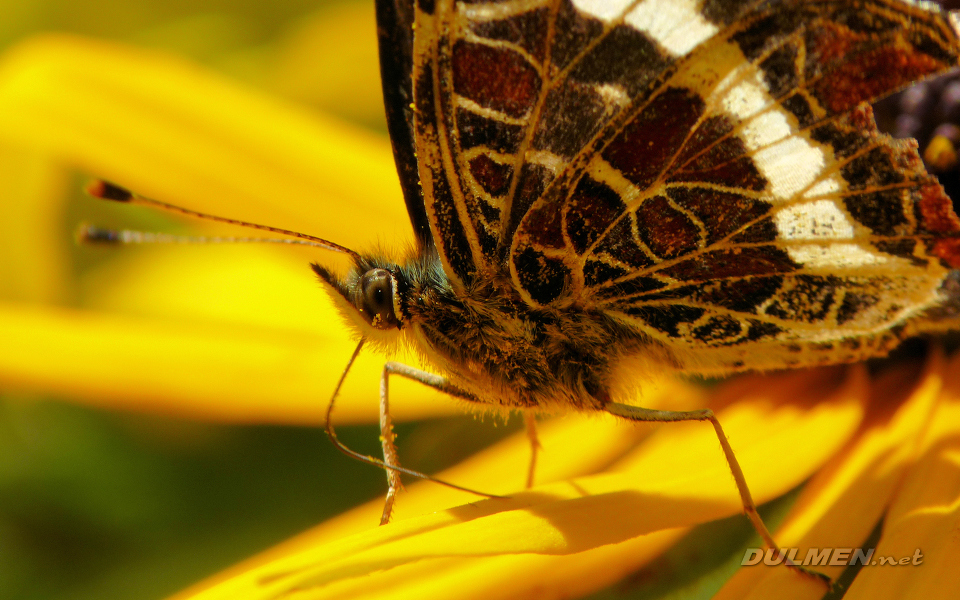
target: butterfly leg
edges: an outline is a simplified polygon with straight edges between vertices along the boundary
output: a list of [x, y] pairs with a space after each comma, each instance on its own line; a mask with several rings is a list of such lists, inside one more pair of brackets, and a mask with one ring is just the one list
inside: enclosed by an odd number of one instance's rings
[[[380, 412], [379, 416], [380, 430], [380, 438], [383, 454], [384, 464], [392, 466], [400, 467], [395, 442], [395, 435], [389, 411], [389, 379], [391, 363], [387, 363], [384, 368], [381, 379], [380, 394]], [[381, 518], [380, 525], [388, 524], [391, 516], [397, 493], [402, 486], [400, 474], [396, 469], [385, 468], [388, 485], [388, 489]]]
[[[392, 420], [389, 413], [389, 375], [396, 375], [413, 380], [452, 396], [475, 402], [479, 401], [469, 394], [452, 386], [446, 378], [401, 363], [386, 362], [382, 373], [380, 393], [380, 419], [381, 441], [383, 451], [384, 463], [391, 467], [400, 467], [395, 442], [395, 437]], [[397, 493], [402, 487], [399, 469], [386, 468], [388, 490], [380, 523], [382, 525], [387, 524], [391, 516]]]
[[[776, 556], [785, 555], [780, 549], [761, 518], [748, 487], [745, 477], [719, 421], [710, 409], [691, 411], [668, 411], [656, 410], [610, 402], [604, 407], [607, 412], [633, 421], [642, 422], [708, 421], [713, 425], [740, 496], [744, 512], [755, 530], [759, 534], [765, 545], [773, 551]], [[804, 568], [787, 559], [785, 564], [804, 575], [818, 579], [830, 586], [831, 580], [821, 573]]]
[[529, 410], [524, 413], [524, 420], [527, 436], [531, 446], [531, 453], [526, 483], [527, 488], [533, 488], [536, 467], [539, 451], [542, 447], [540, 444], [537, 434], [536, 422], [534, 414]]

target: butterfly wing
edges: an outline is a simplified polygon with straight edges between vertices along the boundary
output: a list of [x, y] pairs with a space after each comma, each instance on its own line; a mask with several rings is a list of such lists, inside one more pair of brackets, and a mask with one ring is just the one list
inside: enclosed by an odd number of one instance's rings
[[382, 86], [388, 127], [395, 160], [408, 213], [420, 248], [431, 247], [433, 242], [418, 175], [414, 137], [414, 113], [412, 103], [413, 28], [414, 12], [413, 4], [405, 0], [376, 0], [376, 14]]
[[[947, 288], [956, 286], [951, 270], [960, 267], [960, 225], [939, 183], [925, 172], [913, 142], [897, 141], [877, 132], [867, 102], [957, 63], [958, 36], [945, 14], [893, 2], [784, 2], [730, 9], [728, 23], [705, 16], [684, 20], [685, 35], [655, 19], [641, 21], [636, 12], [649, 3], [631, 4], [611, 18], [607, 32], [632, 25], [654, 41], [660, 53], [683, 52], [638, 94], [625, 81], [605, 83], [624, 105], [575, 152], [554, 150], [563, 165], [525, 212], [511, 241], [510, 272], [525, 301], [534, 306], [603, 310], [672, 348], [682, 366], [707, 371], [838, 362], [881, 353], [931, 311], [942, 311]], [[573, 60], [588, 63], [600, 42], [587, 47]], [[557, 90], [574, 83], [553, 83]]]
[[[501, 2], [423, 1], [416, 5], [413, 55], [414, 133], [426, 215], [445, 268], [455, 284], [470, 284], [480, 273], [509, 275], [519, 295], [533, 308], [601, 310], [684, 354], [690, 367], [725, 370], [758, 360], [743, 355], [770, 346], [770, 366], [844, 360], [875, 354], [893, 342], [891, 330], [942, 306], [952, 267], [960, 266], [960, 225], [940, 185], [924, 171], [914, 145], [877, 133], [867, 102], [957, 64], [958, 35], [946, 14], [893, 0], [748, 2], [729, 0], [508, 0]], [[838, 340], [855, 347], [837, 350]]]
[[501, 274], [507, 270], [513, 237], [524, 215], [550, 184], [611, 120], [685, 53], [746, 10], [746, 2], [714, 2], [708, 13], [702, 13], [695, 0], [576, 0], [510, 0], [486, 2], [457, 2], [453, 0], [425, 0], [414, 5], [412, 64], [414, 99], [414, 136], [425, 211], [447, 273], [454, 284], [470, 283], [478, 273]]
[[[444, 266], [454, 284], [470, 284], [479, 273], [504, 273], [510, 238], [526, 210], [544, 189], [535, 177], [541, 167], [532, 143], [546, 97], [552, 66], [551, 50], [581, 25], [571, 4], [557, 0], [510, 1], [482, 3], [429, 0], [416, 4], [414, 59], [415, 129], [419, 168], [427, 213]], [[561, 111], [560, 116], [570, 119], [571, 115]]]

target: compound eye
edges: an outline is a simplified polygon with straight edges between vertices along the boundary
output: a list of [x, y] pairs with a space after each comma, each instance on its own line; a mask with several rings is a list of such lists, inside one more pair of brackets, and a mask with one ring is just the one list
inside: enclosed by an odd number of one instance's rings
[[393, 275], [385, 269], [371, 269], [361, 277], [360, 284], [362, 303], [361, 310], [367, 320], [375, 327], [379, 329], [386, 329], [397, 325], [397, 320], [394, 311], [394, 296]]

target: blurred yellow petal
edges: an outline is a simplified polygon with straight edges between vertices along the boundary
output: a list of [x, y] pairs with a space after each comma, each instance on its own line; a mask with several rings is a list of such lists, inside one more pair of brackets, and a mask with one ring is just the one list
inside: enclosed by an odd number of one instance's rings
[[[359, 580], [379, 572], [402, 568], [424, 560], [439, 561], [449, 586], [443, 589], [442, 597], [471, 597], [471, 588], [463, 584], [477, 572], [511, 574], [509, 579], [500, 579], [501, 585], [535, 589], [544, 584], [560, 587], [569, 579], [545, 558], [534, 572], [514, 566], [531, 567], [527, 554], [568, 555], [597, 549], [610, 544], [624, 544], [614, 553], [597, 553], [615, 564], [636, 566], [626, 552], [647, 560], [676, 538], [675, 532], [650, 538], [653, 551], [645, 550], [645, 543], [623, 543], [640, 535], [699, 523], [739, 512], [742, 508], [732, 478], [714, 437], [712, 451], [675, 469], [676, 454], [690, 448], [705, 449], [703, 430], [713, 436], [709, 424], [667, 425], [658, 429], [624, 462], [633, 468], [621, 473], [596, 475], [541, 486], [503, 500], [483, 500], [440, 512], [399, 520], [388, 526], [359, 532], [319, 544], [326, 537], [321, 529], [256, 561], [249, 562], [244, 570], [212, 587], [201, 586], [190, 598], [268, 598], [297, 589], [310, 588], [309, 598], [334, 597], [348, 587], [351, 595], [365, 593], [388, 597], [383, 589], [371, 587], [381, 576]], [[857, 371], [812, 410], [798, 410], [796, 406], [811, 403], [809, 396], [781, 403], [756, 389], [754, 395], [719, 413], [746, 474], [760, 472], [774, 455], [777, 468], [792, 475], [769, 484], [759, 480], [753, 490], [760, 502], [779, 494], [805, 479], [856, 430], [863, 413], [865, 378]], [[397, 597], [423, 594], [437, 584], [425, 569], [419, 578], [393, 585]], [[812, 432], [826, 430], [833, 443], [828, 449], [808, 448], [782, 456], [776, 450], [795, 445], [798, 438], [819, 440]], [[501, 492], [503, 475], [473, 463], [473, 471], [489, 471], [490, 481], [467, 477], [466, 483], [487, 491]], [[504, 560], [495, 568], [475, 563], [519, 554], [517, 565]], [[591, 449], [574, 443], [565, 449], [574, 458], [589, 453]], [[663, 472], [646, 473], [640, 465], [675, 465]], [[821, 382], [836, 380], [836, 371], [820, 371]], [[522, 469], [524, 452], [513, 459], [514, 469]], [[372, 507], [365, 509], [369, 523], [376, 522]], [[330, 529], [343, 532], [353, 528], [340, 523]], [[606, 574], [598, 575], [595, 586], [610, 581]], [[766, 385], [787, 377], [758, 379]], [[404, 493], [397, 502], [401, 508], [410, 498]], [[805, 387], [792, 376], [794, 391]], [[776, 423], [771, 427], [756, 427], [761, 422]], [[442, 477], [465, 483], [446, 472]]]
[[[95, 173], [112, 177], [156, 195], [216, 213], [319, 233], [344, 244], [366, 246], [378, 236], [399, 240], [409, 231], [387, 141], [332, 121], [326, 121], [258, 95], [180, 61], [157, 54], [77, 38], [45, 37], [25, 44], [6, 56], [0, 68], [0, 131], [18, 144], [40, 148]], [[330, 253], [290, 253], [301, 258], [297, 275], [290, 260], [260, 258], [263, 252], [251, 249], [245, 266], [237, 249], [235, 260], [223, 259], [233, 251], [162, 249], [138, 264], [148, 253], [137, 253], [84, 278], [82, 305], [131, 314], [211, 319], [249, 326], [281, 327], [280, 338], [330, 332], [311, 343], [323, 346], [322, 369], [309, 373], [305, 361], [294, 378], [287, 369], [247, 369], [254, 358], [244, 359], [215, 343], [193, 352], [193, 368], [175, 368], [177, 340], [154, 344], [148, 335], [160, 325], [148, 322], [136, 336], [121, 335], [130, 329], [111, 327], [92, 337], [123, 356], [128, 374], [117, 378], [117, 368], [75, 369], [76, 363], [58, 366], [81, 377], [73, 389], [89, 401], [125, 403], [148, 387], [150, 398], [135, 407], [226, 419], [316, 423], [352, 346], [308, 269], [306, 257], [323, 260]], [[40, 377], [53, 347], [60, 356], [90, 352], [89, 344], [67, 349], [72, 340], [49, 331], [35, 335], [20, 327], [10, 331], [31, 338], [37, 364], [29, 368], [30, 356], [22, 353], [4, 370], [15, 375], [33, 371], [34, 376], [14, 376], [18, 386], [72, 396], [70, 383], [58, 376], [55, 383]], [[366, 355], [349, 380], [337, 418], [345, 423], [376, 418], [380, 361]], [[449, 413], [453, 404], [410, 382], [397, 382], [396, 418]], [[244, 378], [222, 376], [201, 385], [196, 379], [226, 369], [228, 357], [239, 358], [233, 372], [264, 378], [252, 386]], [[218, 284], [246, 273], [246, 285], [227, 290]], [[156, 386], [149, 375], [162, 368], [166, 381]], [[277, 302], [284, 294], [296, 295], [296, 301]], [[317, 357], [316, 350], [305, 351], [302, 361]], [[80, 320], [88, 324], [102, 318], [91, 314]], [[229, 405], [244, 397], [231, 418]], [[311, 340], [302, 340], [287, 351], [308, 346]], [[415, 398], [419, 408], [403, 400]], [[25, 201], [17, 206], [42, 206]], [[107, 332], [122, 333], [112, 340]], [[58, 323], [63, 315], [50, 315]]]
[[[872, 384], [870, 409], [855, 442], [830, 463], [807, 485], [784, 523], [773, 535], [783, 548], [797, 548], [797, 562], [802, 562], [809, 548], [859, 548], [881, 518], [905, 471], [916, 460], [917, 441], [928, 422], [942, 387], [945, 370], [942, 358], [937, 354], [931, 359], [921, 376], [914, 365], [902, 365], [886, 372]], [[823, 594], [822, 586], [798, 583], [796, 575], [783, 568], [758, 565], [740, 569], [716, 598], [723, 600], [778, 597], [791, 598], [820, 598]], [[812, 567], [835, 580], [845, 567], [828, 565]], [[956, 360], [949, 368], [960, 366]]]
[[274, 89], [281, 94], [355, 121], [384, 128], [385, 122], [376, 38], [376, 26], [373, 2], [331, 4], [322, 6], [284, 40], [278, 52]]
[[[115, 313], [160, 316], [181, 321], [209, 321], [243, 326], [280, 329], [347, 341], [347, 331], [306, 261], [295, 254], [279, 249], [237, 245], [175, 246], [141, 248], [134, 251], [115, 247], [97, 248], [98, 253], [112, 253], [117, 257], [86, 274], [81, 281], [83, 304], [87, 308]], [[352, 350], [351, 346], [344, 356], [344, 363]]]
[[[4, 331], [9, 344], [0, 353], [0, 368], [20, 390], [58, 394], [107, 407], [230, 421], [252, 421], [320, 424], [332, 390], [356, 344], [304, 259], [279, 251], [234, 246], [230, 247], [168, 247], [133, 253], [98, 269], [82, 279], [84, 306], [105, 312], [52, 312], [45, 317], [39, 307], [23, 307], [24, 319], [10, 306], [12, 326]], [[344, 385], [335, 415], [337, 423], [374, 422], [378, 419], [379, 385], [384, 358], [370, 350], [362, 354]], [[459, 402], [410, 380], [399, 380], [392, 384], [393, 415], [398, 421], [460, 412]], [[404, 355], [400, 359], [417, 364], [413, 357]], [[35, 324], [41, 329], [32, 332], [27, 323]], [[113, 247], [101, 252], [124, 252]]]
[[222, 215], [305, 231], [350, 246], [365, 246], [379, 236], [387, 240], [410, 239], [410, 227], [406, 218], [388, 140], [353, 127], [300, 110], [232, 83], [219, 76], [166, 55], [81, 38], [50, 36], [37, 38], [7, 52], [0, 66], [0, 134], [23, 145], [42, 148], [93, 174], [115, 180], [142, 193]]
[[[277, 329], [144, 319], [65, 309], [41, 308], [0, 304], [0, 328], [9, 342], [0, 346], [0, 374], [8, 388], [59, 394], [99, 406], [226, 421], [321, 424], [328, 399], [353, 346], [342, 339], [330, 344], [324, 337]], [[369, 353], [354, 368], [334, 417], [339, 423], [370, 422], [377, 419], [379, 379], [383, 358]], [[412, 402], [397, 401], [394, 416], [399, 420], [458, 410], [452, 400], [433, 394], [434, 400], [413, 382], [397, 384], [397, 395]]]
[[59, 222], [67, 179], [61, 166], [41, 152], [28, 152], [0, 142], [0, 187], [3, 191], [3, 199], [0, 203], [0, 266], [0, 298], [19, 301], [50, 302], [62, 301], [66, 294], [66, 255], [70, 240], [65, 238], [63, 229], [53, 226]]

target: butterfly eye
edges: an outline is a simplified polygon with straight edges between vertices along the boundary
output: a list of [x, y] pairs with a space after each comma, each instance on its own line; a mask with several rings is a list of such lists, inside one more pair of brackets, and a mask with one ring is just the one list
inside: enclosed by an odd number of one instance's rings
[[366, 319], [375, 327], [379, 329], [386, 329], [399, 326], [394, 309], [394, 289], [393, 276], [388, 270], [379, 268], [367, 271], [360, 279], [360, 301], [356, 304]]

